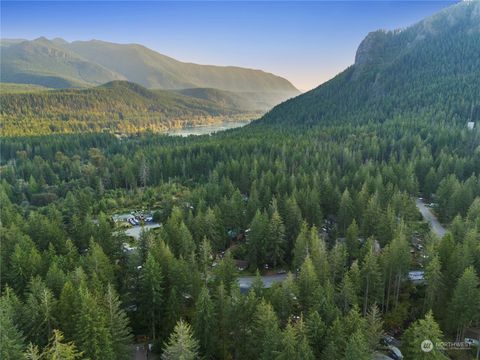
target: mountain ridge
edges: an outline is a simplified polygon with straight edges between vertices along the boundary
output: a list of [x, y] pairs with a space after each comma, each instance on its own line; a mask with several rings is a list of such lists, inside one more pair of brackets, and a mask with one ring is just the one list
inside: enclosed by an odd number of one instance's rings
[[68, 42], [60, 38], [49, 40], [43, 37], [32, 40], [1, 39], [1, 78], [2, 82], [32, 84], [55, 88], [73, 88], [95, 86], [114, 80], [124, 80], [137, 83], [145, 87], [153, 89], [176, 90], [191, 88], [215, 88], [221, 90], [237, 92], [254, 92], [259, 101], [265, 103], [264, 110], [300, 93], [289, 81], [279, 76], [261, 70], [230, 66], [202, 65], [189, 62], [182, 62], [138, 44], [119, 44], [98, 40]]
[[390, 31], [379, 30], [370, 33], [359, 45], [355, 59], [355, 63], [332, 79], [314, 89], [295, 98], [288, 100], [272, 109], [256, 124], [297, 125], [314, 125], [320, 122], [333, 123], [348, 119], [360, 122], [375, 121], [382, 122], [400, 114], [410, 113], [441, 117], [448, 113], [453, 121], [466, 121], [470, 113], [478, 113], [480, 94], [480, 22], [480, 2], [462, 2], [448, 8], [405, 29]]

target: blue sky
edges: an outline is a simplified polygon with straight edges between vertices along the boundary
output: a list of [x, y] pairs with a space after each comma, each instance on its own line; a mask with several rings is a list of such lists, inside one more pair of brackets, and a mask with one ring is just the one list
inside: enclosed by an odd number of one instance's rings
[[454, 3], [453, 1], [346, 1], [216, 2], [171, 2], [149, 1], [145, 2], [113, 1], [98, 2], [94, 1], [36, 1], [30, 2], [1, 0], [1, 38], [21, 38], [32, 39], [42, 36], [49, 38], [60, 37], [69, 41], [97, 39], [121, 43], [139, 43], [182, 61], [218, 65], [233, 65], [265, 70], [285, 77], [301, 90], [308, 90], [329, 79], [354, 62], [356, 47], [369, 32], [378, 29], [392, 29], [405, 27]]

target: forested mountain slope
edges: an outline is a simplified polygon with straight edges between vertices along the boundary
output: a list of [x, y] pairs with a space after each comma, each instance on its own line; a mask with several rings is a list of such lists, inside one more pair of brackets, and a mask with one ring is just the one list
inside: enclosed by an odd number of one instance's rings
[[123, 76], [108, 69], [98, 64], [93, 63], [64, 47], [61, 43], [50, 41], [45, 38], [39, 38], [32, 41], [13, 41], [4, 43], [2, 39], [1, 64], [1, 82], [7, 82], [25, 84], [33, 84], [55, 88], [85, 87], [94, 84], [100, 84], [114, 80], [125, 79]]
[[137, 44], [118, 44], [95, 40], [70, 42], [60, 39], [39, 38], [34, 40], [1, 40], [1, 81], [28, 84], [35, 84], [55, 88], [84, 87], [98, 85], [115, 80], [126, 80], [137, 83], [148, 88], [157, 89], [214, 88], [222, 90], [238, 92], [254, 92], [256, 98], [267, 104], [267, 109], [287, 99], [300, 93], [287, 79], [263, 71], [230, 66], [213, 66], [181, 62]]
[[175, 89], [198, 87], [206, 87], [234, 91], [254, 91], [295, 92], [293, 85], [283, 78], [261, 71], [231, 66], [225, 67], [193, 64], [181, 62], [140, 45], [134, 44], [117, 44], [95, 40], [90, 41], [75, 41], [64, 46], [87, 59], [119, 73], [129, 80], [150, 88]]
[[215, 89], [213, 88], [190, 88], [186, 89], [176, 90], [177, 93], [201, 99], [209, 100], [227, 107], [249, 110], [266, 111], [271, 108], [270, 103], [279, 102], [278, 94], [271, 93], [271, 99], [267, 100], [263, 97], [259, 98], [257, 93], [247, 92], [233, 92]]
[[376, 31], [369, 34], [359, 46], [354, 64], [333, 79], [313, 90], [276, 107], [263, 118], [264, 123], [284, 125], [289, 124], [310, 124], [352, 121], [356, 122], [375, 121], [381, 122], [397, 115], [408, 113], [423, 114], [453, 121], [466, 122], [472, 115], [478, 119], [480, 112], [480, 1], [459, 3], [406, 29], [394, 31]]
[[50, 90], [50, 88], [41, 86], [39, 85], [28, 84], [24, 84], [10, 83], [0, 82], [0, 93], [27, 93], [31, 92], [40, 91]]
[[224, 120], [245, 119], [258, 116], [258, 112], [248, 106], [246, 102], [236, 95], [216, 90], [215, 97], [200, 96], [208, 92], [194, 93], [190, 96], [171, 91], [161, 90], [149, 90], [137, 84], [124, 81], [115, 81], [95, 88], [85, 89], [74, 89], [5, 93], [0, 96], [0, 111], [2, 135], [17, 135], [71, 132], [114, 131], [128, 133], [148, 130], [160, 131], [189, 124], [205, 124]]
[[[247, 360], [272, 359], [368, 360], [391, 354], [386, 333], [393, 335], [406, 360], [474, 359], [477, 349], [464, 343], [470, 331], [480, 327], [480, 129], [467, 129], [465, 118], [478, 116], [470, 102], [476, 98], [477, 85], [467, 77], [476, 73], [476, 59], [458, 57], [460, 64], [454, 65], [447, 50], [441, 51], [441, 43], [458, 50], [451, 37], [464, 44], [464, 53], [472, 54], [478, 44], [466, 35], [476, 32], [477, 4], [464, 3], [400, 33], [371, 35], [362, 45], [355, 65], [327, 84], [272, 111], [261, 124], [205, 136], [184, 138], [148, 133], [123, 137], [102, 133], [4, 137], [0, 143], [0, 199], [1, 271], [0, 321], [2, 325], [1, 359], [46, 359], [59, 352], [66, 357], [111, 360], [132, 359], [132, 335], [146, 336], [160, 358]], [[134, 84], [115, 82], [95, 92], [119, 91], [113, 98], [141, 109], [160, 95]], [[163, 226], [130, 239], [124, 229], [132, 224], [114, 222], [112, 215], [136, 213], [137, 208], [149, 213]], [[432, 233], [414, 204], [421, 195], [448, 231], [442, 239]], [[208, 101], [220, 101], [217, 93], [205, 89], [185, 92]], [[258, 273], [248, 290], [240, 287], [239, 277]], [[406, 46], [403, 37], [411, 31], [421, 35], [415, 46]], [[260, 275], [284, 278], [267, 289]], [[425, 53], [440, 57], [435, 66], [418, 55]], [[436, 345], [426, 354], [420, 344], [426, 338]], [[33, 94], [21, 98], [42, 103]], [[418, 61], [407, 67], [405, 58]], [[85, 91], [89, 103], [95, 96]]]

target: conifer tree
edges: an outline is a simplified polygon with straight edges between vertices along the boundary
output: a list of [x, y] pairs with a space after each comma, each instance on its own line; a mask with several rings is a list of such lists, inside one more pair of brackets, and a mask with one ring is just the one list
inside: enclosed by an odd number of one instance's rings
[[316, 310], [311, 312], [310, 312], [306, 320], [306, 332], [314, 354], [315, 358], [320, 358], [322, 352], [325, 345], [325, 338], [327, 329], [326, 325]]
[[39, 277], [36, 277], [30, 282], [26, 299], [24, 312], [25, 316], [24, 322], [30, 338], [34, 343], [42, 346], [46, 345], [57, 322], [56, 316], [57, 302], [51, 291]]
[[314, 225], [310, 230], [310, 238], [309, 253], [316, 272], [317, 277], [319, 281], [322, 286], [326, 285], [327, 281], [329, 281], [331, 277], [331, 266], [329, 262], [327, 247], [324, 239], [319, 236], [317, 228]]
[[149, 332], [153, 339], [156, 339], [158, 328], [161, 322], [161, 309], [163, 301], [163, 281], [162, 270], [159, 264], [151, 253], [147, 255], [147, 259], [141, 270], [139, 289], [139, 313], [141, 314], [142, 318], [148, 325]]
[[80, 289], [79, 294], [79, 307], [74, 339], [76, 344], [86, 357], [94, 359], [100, 359], [111, 360], [115, 359], [115, 355], [113, 347], [113, 343], [108, 326], [108, 320], [104, 310], [99, 302], [87, 289]]
[[354, 219], [350, 225], [348, 227], [346, 231], [346, 243], [347, 251], [350, 263], [355, 259], [357, 259], [359, 255], [359, 248], [360, 246], [358, 236], [359, 238], [359, 231], [358, 226], [355, 219]]
[[282, 325], [287, 323], [290, 316], [295, 310], [298, 306], [298, 290], [292, 273], [288, 273], [286, 278], [281, 285], [272, 289], [273, 292], [270, 297], [272, 303]]
[[47, 346], [40, 352], [37, 346], [30, 344], [25, 354], [25, 357], [30, 360], [30, 359], [55, 360], [74, 360], [83, 358], [83, 353], [78, 351], [74, 343], [70, 342], [65, 343], [63, 335], [61, 331], [55, 329], [51, 338]]
[[303, 263], [306, 257], [311, 249], [309, 249], [310, 243], [310, 232], [307, 223], [303, 222], [299, 233], [297, 237], [294, 245], [292, 266], [294, 270], [299, 269]]
[[229, 293], [231, 289], [236, 280], [237, 272], [238, 272], [234, 262], [231, 256], [230, 252], [227, 252], [224, 257], [219, 264], [215, 269], [215, 279], [217, 284], [223, 283], [227, 291]]
[[209, 358], [214, 353], [215, 325], [215, 321], [214, 306], [207, 288], [203, 286], [195, 305], [195, 311], [193, 327], [195, 338], [199, 340], [200, 350], [204, 354]]
[[[435, 321], [430, 310], [426, 315], [424, 319], [420, 319], [411, 324], [402, 337], [403, 343], [402, 350], [406, 359], [431, 360], [437, 360], [444, 359], [444, 356], [441, 351], [435, 345], [442, 341], [443, 335], [438, 325]], [[433, 346], [432, 350], [428, 352], [423, 351], [421, 343], [428, 340]]]
[[179, 321], [183, 314], [183, 300], [181, 296], [178, 291], [176, 286], [173, 286], [170, 290], [169, 294], [167, 298], [165, 306], [164, 319], [162, 333], [162, 338], [166, 338], [173, 329], [177, 322]]
[[364, 218], [363, 222], [362, 231], [365, 237], [376, 236], [379, 226], [379, 221], [381, 213], [381, 209], [378, 201], [378, 197], [375, 193], [370, 199], [365, 210]]
[[430, 260], [427, 265], [425, 269], [425, 279], [427, 286], [426, 285], [424, 305], [425, 310], [435, 310], [438, 303], [440, 299], [440, 295], [443, 289], [443, 278], [441, 270], [441, 266], [440, 261], [438, 255], [434, 255]]
[[367, 314], [365, 327], [366, 327], [364, 334], [369, 348], [372, 352], [377, 348], [382, 336], [384, 335], [383, 322], [381, 317], [381, 313], [377, 305], [375, 304], [370, 307], [370, 308]]
[[351, 224], [354, 219], [355, 213], [355, 205], [347, 188], [342, 195], [340, 202], [338, 214], [338, 224], [341, 236], [342, 235], [346, 234], [347, 228]]
[[370, 349], [367, 341], [361, 330], [357, 330], [356, 332], [351, 335], [347, 342], [344, 359], [347, 360], [370, 360], [372, 357], [372, 353]]
[[248, 257], [251, 268], [256, 268], [260, 267], [265, 263], [267, 254], [266, 241], [268, 234], [268, 220], [265, 214], [258, 209], [250, 225], [250, 231], [247, 237], [248, 251]]
[[374, 303], [377, 298], [379, 289], [380, 281], [380, 273], [376, 256], [372, 248], [367, 254], [361, 268], [362, 287], [363, 299], [363, 314], [366, 314], [369, 306]]
[[227, 296], [225, 288], [221, 282], [217, 289], [216, 293], [214, 297], [214, 312], [216, 315], [216, 335], [215, 348], [217, 353], [221, 358], [225, 358], [227, 355], [230, 342], [229, 332], [230, 324], [231, 324], [230, 320], [231, 305], [230, 298]]
[[345, 273], [347, 265], [347, 253], [346, 248], [344, 243], [337, 242], [330, 252], [329, 257], [331, 265], [330, 267], [331, 271], [331, 280], [334, 285], [340, 283]]
[[107, 287], [104, 298], [104, 306], [106, 310], [107, 318], [107, 325], [112, 341], [112, 345], [115, 357], [115, 359], [124, 359], [131, 358], [129, 351], [133, 338], [132, 336], [128, 318], [125, 312], [121, 307], [120, 300], [112, 285], [110, 283]]
[[458, 340], [463, 340], [466, 327], [473, 322], [480, 318], [480, 300], [479, 279], [473, 267], [467, 267], [458, 281], [453, 293], [450, 308], [450, 324], [452, 328], [456, 327], [457, 337]]
[[267, 234], [267, 252], [269, 261], [272, 263], [274, 268], [276, 268], [278, 264], [282, 263], [284, 258], [285, 252], [285, 229], [282, 218], [276, 209], [275, 209], [271, 216]]
[[308, 255], [300, 270], [300, 273], [298, 279], [298, 287], [299, 301], [301, 305], [304, 312], [306, 313], [313, 307], [315, 296], [315, 292], [319, 289], [318, 279], [311, 259]]
[[297, 341], [297, 354], [298, 360], [314, 360], [315, 356], [312, 348], [308, 338], [307, 329], [303, 320], [302, 316], [295, 325]]
[[73, 338], [75, 331], [75, 325], [77, 313], [79, 305], [79, 294], [77, 289], [75, 289], [71, 281], [67, 280], [64, 285], [61, 292], [60, 297], [58, 304], [58, 320], [61, 328], [64, 332], [65, 336], [69, 341]]
[[257, 268], [254, 279], [249, 290], [254, 292], [257, 298], [261, 299], [263, 297], [264, 291], [264, 284], [262, 278], [258, 269]]
[[300, 229], [300, 225], [302, 224], [302, 218], [301, 211], [294, 197], [290, 195], [285, 201], [283, 209], [283, 212], [279, 212], [283, 220], [284, 219], [285, 228], [286, 250], [286, 254], [290, 257], [294, 244], [296, 238]]
[[278, 355], [280, 348], [280, 341], [281, 333], [278, 322], [278, 319], [271, 305], [263, 300], [257, 305], [254, 318], [254, 330], [252, 334], [251, 346], [258, 355], [258, 359], [266, 360], [276, 358]]
[[208, 278], [208, 272], [212, 263], [213, 256], [212, 255], [212, 249], [210, 243], [210, 241], [205, 237], [204, 237], [201, 244], [200, 243], [199, 256], [199, 261], [200, 269], [202, 273], [203, 279], [206, 285]]
[[66, 279], [66, 275], [58, 265], [57, 261], [53, 260], [45, 277], [45, 281], [48, 288], [52, 290], [53, 294], [58, 298], [64, 285]]
[[179, 320], [175, 326], [173, 331], [165, 345], [162, 357], [163, 360], [193, 360], [197, 359], [199, 346], [198, 342], [193, 335], [189, 324], [182, 320]]
[[19, 360], [24, 359], [23, 351], [25, 346], [24, 339], [20, 330], [15, 323], [13, 304], [5, 294], [0, 299], [0, 322], [1, 326], [0, 337], [0, 358], [6, 360]]
[[357, 262], [354, 262], [350, 270], [346, 272], [343, 279], [340, 285], [340, 289], [341, 309], [346, 313], [351, 307], [359, 304], [360, 282], [360, 273]]
[[97, 243], [91, 237], [89, 245], [88, 254], [84, 259], [84, 267], [86, 272], [91, 276], [95, 274], [102, 285], [105, 286], [109, 283], [113, 283], [115, 279], [114, 278], [114, 272], [112, 264], [110, 260], [104, 252], [101, 246]]
[[327, 335], [325, 341], [326, 345], [322, 353], [321, 359], [332, 360], [336, 360], [343, 357], [345, 352], [347, 339], [343, 323], [340, 318], [336, 318], [333, 322], [327, 331]]
[[277, 359], [281, 360], [294, 359], [297, 357], [297, 346], [296, 335], [295, 330], [291, 323], [288, 323], [284, 331], [283, 331], [281, 351]]

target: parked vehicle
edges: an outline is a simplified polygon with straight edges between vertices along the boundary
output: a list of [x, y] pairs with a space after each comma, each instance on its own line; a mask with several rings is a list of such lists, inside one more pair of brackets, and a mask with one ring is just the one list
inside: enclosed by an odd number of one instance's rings
[[394, 337], [390, 335], [386, 335], [381, 338], [381, 343], [383, 343], [385, 345], [389, 345], [394, 341]]
[[392, 345], [388, 345], [388, 356], [395, 360], [402, 360], [404, 359], [403, 355], [400, 350], [396, 347]]
[[419, 244], [415, 244], [416, 249], [420, 251], [423, 250], [423, 245]]
[[465, 337], [464, 342], [470, 345], [471, 346], [478, 347], [480, 344], [480, 343], [479, 339], [467, 338], [466, 339]]
[[373, 360], [393, 360], [392, 358], [380, 352], [375, 352], [373, 355]]

